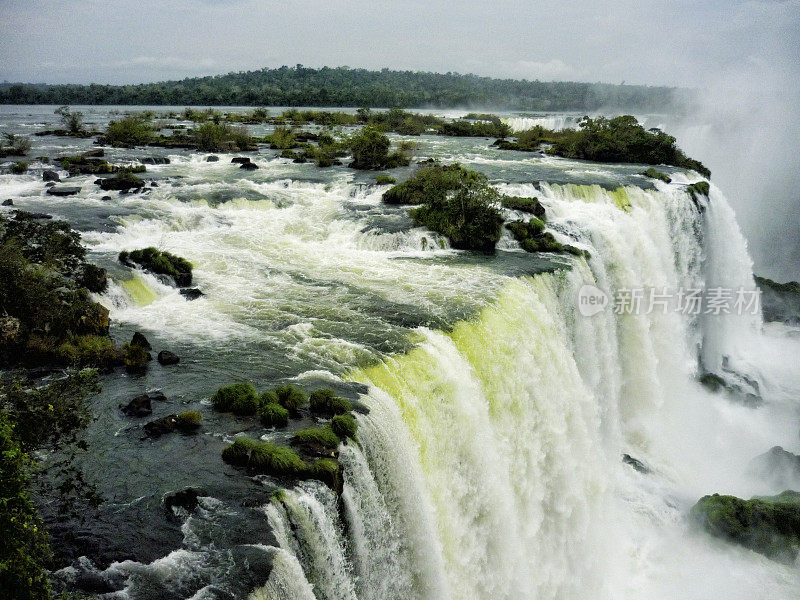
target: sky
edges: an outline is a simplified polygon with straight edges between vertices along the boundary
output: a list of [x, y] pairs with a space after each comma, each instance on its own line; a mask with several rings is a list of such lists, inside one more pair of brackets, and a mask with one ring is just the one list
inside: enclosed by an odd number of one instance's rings
[[0, 0], [0, 81], [62, 83], [137, 83], [296, 64], [457, 72], [499, 77], [683, 86], [700, 89], [701, 101], [691, 119], [705, 127], [679, 126], [673, 132], [686, 150], [707, 164], [735, 208], [760, 273], [779, 279], [800, 279], [800, 0], [739, 1], [735, 0], [463, 0], [454, 3], [440, 0], [260, 0]]

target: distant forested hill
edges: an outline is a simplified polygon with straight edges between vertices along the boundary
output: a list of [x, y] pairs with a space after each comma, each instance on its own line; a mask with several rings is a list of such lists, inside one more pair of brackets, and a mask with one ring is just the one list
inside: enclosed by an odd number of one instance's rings
[[115, 104], [148, 105], [342, 106], [401, 107], [489, 107], [522, 110], [590, 111], [609, 106], [625, 110], [654, 112], [669, 108], [680, 94], [686, 92], [676, 88], [567, 82], [547, 82], [493, 78], [451, 73], [441, 74], [425, 72], [353, 69], [345, 67], [314, 69], [296, 66], [137, 85], [57, 85], [0, 83], [0, 104]]

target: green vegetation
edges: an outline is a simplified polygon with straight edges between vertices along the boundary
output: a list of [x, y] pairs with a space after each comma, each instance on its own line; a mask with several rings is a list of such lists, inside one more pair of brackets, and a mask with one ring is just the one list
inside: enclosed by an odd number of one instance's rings
[[95, 367], [104, 372], [111, 372], [121, 359], [120, 351], [109, 337], [98, 335], [70, 335], [64, 342], [59, 345], [56, 351], [58, 357], [63, 364], [81, 368], [91, 366]]
[[505, 109], [563, 111], [596, 111], [611, 105], [633, 112], [662, 112], [682, 98], [675, 88], [571, 82], [548, 82], [490, 78], [468, 75], [405, 71], [352, 69], [344, 67], [309, 68], [298, 65], [292, 68], [284, 67], [140, 85], [90, 85], [0, 84], [0, 104], [60, 104], [66, 102], [77, 104], [296, 106], [384, 106], [411, 107], [418, 106], [455, 107], [468, 105], [495, 106]]
[[708, 197], [710, 190], [710, 186], [708, 182], [704, 181], [700, 181], [690, 185], [686, 189], [686, 191], [690, 196], [695, 203], [698, 203], [698, 196], [703, 196]]
[[350, 438], [355, 439], [357, 430], [357, 422], [351, 414], [341, 414], [333, 417], [330, 424], [331, 429], [339, 438]]
[[144, 181], [140, 178], [134, 175], [131, 169], [121, 168], [114, 177], [100, 179], [98, 184], [100, 188], [106, 191], [116, 190], [125, 191], [132, 189], [141, 189], [144, 185]]
[[271, 148], [285, 150], [295, 148], [299, 145], [297, 141], [296, 136], [293, 130], [287, 127], [279, 126], [275, 128], [272, 134], [266, 137], [266, 141], [268, 141]]
[[793, 564], [800, 550], [800, 492], [786, 491], [776, 496], [768, 497], [755, 497], [749, 500], [745, 500], [732, 496], [715, 494], [701, 498], [690, 511], [690, 518], [711, 535], [746, 547], [775, 560], [789, 564]]
[[329, 449], [334, 449], [338, 447], [340, 441], [338, 436], [329, 426], [324, 427], [317, 427], [301, 430], [296, 433], [293, 438], [293, 443], [304, 445], [318, 446]]
[[289, 417], [289, 411], [278, 403], [268, 402], [264, 402], [264, 398], [262, 395], [262, 403], [259, 409], [259, 413], [262, 425], [266, 427], [284, 427], [288, 425]]
[[119, 120], [111, 121], [103, 138], [105, 143], [115, 146], [128, 146], [145, 145], [153, 141], [156, 135], [156, 129], [152, 121], [152, 113], [143, 112], [129, 115]]
[[79, 111], [73, 111], [67, 106], [61, 106], [53, 112], [59, 116], [67, 134], [68, 135], [79, 137], [85, 137], [89, 135], [85, 128], [83, 122], [83, 113]]
[[[108, 328], [108, 310], [91, 301], [85, 282], [89, 281], [97, 292], [105, 288], [104, 270], [88, 265], [85, 259], [86, 250], [80, 245], [80, 236], [63, 221], [43, 221], [21, 218], [19, 212], [14, 220], [0, 215], [0, 367], [24, 362], [30, 364], [58, 363], [63, 364], [95, 365], [105, 369], [110, 367], [110, 352], [106, 352], [109, 342], [83, 336], [106, 336]], [[102, 348], [102, 352], [91, 352], [90, 347]]]
[[328, 388], [325, 388], [313, 391], [309, 398], [311, 412], [322, 415], [331, 416], [348, 413], [352, 410], [352, 403], [347, 399], [337, 396], [334, 391]]
[[191, 285], [192, 279], [192, 264], [187, 260], [165, 251], [160, 251], [152, 246], [142, 249], [131, 251], [122, 251], [119, 255], [119, 261], [127, 265], [137, 264], [147, 270], [157, 274], [167, 275], [173, 278], [176, 284], [183, 287]]
[[176, 426], [179, 430], [186, 431], [191, 431], [199, 428], [202, 422], [202, 414], [197, 411], [190, 410], [188, 411], [183, 411], [176, 416]]
[[666, 183], [671, 183], [671, 178], [666, 174], [651, 167], [646, 170], [643, 174], [648, 177], [660, 180]]
[[292, 475], [296, 476], [305, 474], [307, 470], [307, 465], [294, 450], [267, 442], [261, 442], [249, 438], [239, 437], [229, 446], [223, 450], [222, 457], [225, 462], [236, 466], [245, 467], [254, 472], [279, 476]]
[[292, 413], [296, 413], [298, 409], [308, 403], [308, 398], [303, 390], [293, 385], [282, 385], [273, 390], [278, 403]]
[[438, 163], [430, 163], [423, 166], [408, 180], [394, 186], [385, 192], [382, 197], [383, 201], [389, 204], [397, 204], [418, 205], [428, 203], [440, 203], [446, 200], [448, 194], [464, 187], [487, 182], [486, 178], [483, 174], [465, 169], [457, 163], [442, 165]]
[[514, 221], [506, 224], [506, 228], [510, 231], [513, 237], [519, 242], [521, 247], [528, 252], [550, 252], [561, 253], [565, 252], [578, 256], [588, 256], [588, 253], [570, 245], [562, 244], [556, 241], [552, 234], [545, 231], [545, 223], [539, 219], [533, 217], [528, 221]]
[[28, 163], [23, 161], [19, 161], [12, 163], [10, 169], [11, 173], [16, 174], [24, 174], [28, 169]]
[[67, 156], [57, 159], [63, 169], [69, 171], [70, 175], [83, 174], [110, 174], [116, 172], [117, 168], [106, 162], [102, 157], [104, 152], [101, 150], [87, 152], [81, 155]]
[[500, 200], [502, 207], [510, 210], [514, 210], [531, 214], [540, 219], [545, 218], [545, 210], [537, 198], [530, 198], [506, 196], [502, 196]]
[[31, 142], [27, 137], [10, 133], [3, 133], [0, 142], [0, 159], [9, 156], [23, 156], [29, 152], [31, 148]]
[[127, 371], [131, 373], [143, 373], [146, 369], [149, 358], [147, 350], [138, 344], [124, 344], [121, 349], [122, 353], [123, 363]]
[[[259, 399], [255, 389], [251, 383], [236, 383], [218, 389], [212, 397], [211, 401], [215, 409], [222, 412], [246, 411], [236, 413], [254, 415], [259, 404]], [[247, 412], [252, 405], [253, 412]]]
[[390, 143], [389, 138], [374, 126], [369, 125], [364, 127], [361, 131], [352, 137], [349, 142], [349, 148], [353, 156], [353, 161], [349, 166], [356, 169], [370, 170], [391, 168], [408, 165], [410, 161], [400, 150], [389, 153]]
[[387, 175], [381, 174], [376, 175], [376, 184], [381, 185], [396, 184], [396, 178]]
[[206, 122], [189, 131], [189, 138], [198, 150], [212, 152], [230, 152], [256, 150], [255, 142], [244, 127], [237, 127], [224, 123]]

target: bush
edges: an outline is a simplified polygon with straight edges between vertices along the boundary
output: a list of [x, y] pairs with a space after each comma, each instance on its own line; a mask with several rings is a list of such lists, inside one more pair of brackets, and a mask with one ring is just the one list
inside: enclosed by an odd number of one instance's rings
[[379, 185], [383, 185], [392, 184], [396, 183], [396, 178], [384, 174], [380, 174], [376, 176], [376, 183]]
[[500, 197], [501, 204], [504, 208], [532, 214], [539, 219], [543, 219], [545, 216], [545, 210], [537, 198], [529, 198], [510, 196], [504, 196], [506, 195]]
[[282, 406], [276, 403], [265, 403], [260, 406], [259, 411], [262, 425], [266, 427], [284, 427], [288, 425], [289, 417], [289, 411]]
[[270, 147], [273, 149], [289, 150], [290, 149], [295, 148], [299, 145], [297, 141], [295, 133], [289, 127], [277, 126], [272, 134], [266, 137], [266, 140], [270, 143]]
[[28, 153], [31, 148], [31, 142], [27, 137], [10, 133], [3, 133], [4, 142], [0, 142], [0, 157], [7, 156], [22, 156]]
[[11, 165], [10, 169], [11, 173], [16, 174], [23, 174], [27, 172], [28, 168], [28, 163], [23, 161], [17, 161]]
[[111, 121], [108, 126], [105, 136], [105, 141], [110, 144], [116, 146], [144, 145], [152, 141], [155, 137], [156, 131], [152, 121], [152, 116], [148, 113], [137, 113], [126, 117], [117, 121]]
[[106, 372], [112, 371], [120, 359], [120, 352], [110, 338], [104, 336], [90, 335], [82, 335], [78, 336], [71, 336], [57, 348], [57, 354], [60, 361], [78, 367], [94, 366]]
[[138, 345], [132, 344], [125, 344], [122, 346], [123, 362], [127, 371], [131, 373], [140, 373], [146, 371], [148, 360], [148, 354], [146, 349]]
[[537, 218], [533, 217], [528, 221], [514, 221], [506, 224], [506, 228], [510, 231], [512, 235], [519, 243], [522, 248], [528, 252], [543, 252], [568, 253], [578, 256], [586, 256], [588, 259], [588, 253], [575, 247], [557, 242], [551, 233], [545, 231], [545, 223]]
[[212, 404], [216, 410], [223, 412], [233, 412], [234, 405], [239, 406], [238, 410], [242, 410], [251, 405], [257, 407], [259, 403], [256, 391], [252, 384], [248, 383], [238, 383], [226, 386], [218, 389], [211, 398]]
[[59, 115], [64, 126], [69, 134], [74, 135], [82, 135], [86, 133], [83, 123], [83, 113], [79, 111], [73, 111], [67, 106], [61, 106], [53, 112], [58, 115]]
[[172, 277], [178, 285], [183, 286], [191, 285], [192, 277], [192, 264], [187, 260], [165, 251], [160, 251], [152, 246], [144, 249], [130, 251], [122, 251], [119, 255], [119, 259], [124, 265], [133, 262], [154, 273], [167, 275]]
[[278, 400], [279, 404], [291, 412], [297, 412], [298, 409], [308, 403], [308, 398], [303, 390], [293, 385], [283, 385], [274, 389], [273, 391]]
[[329, 427], [316, 427], [297, 431], [293, 438], [293, 443], [304, 445], [320, 446], [329, 449], [336, 449], [340, 441], [336, 433]]
[[262, 442], [247, 438], [239, 437], [232, 444], [223, 450], [222, 457], [225, 462], [237, 466], [246, 467], [251, 470], [259, 473], [273, 475], [303, 475], [307, 470], [307, 466], [294, 450], [267, 442]]
[[389, 149], [391, 144], [389, 138], [374, 126], [368, 125], [350, 139], [349, 146], [354, 161], [350, 164], [351, 168], [366, 170], [382, 169], [408, 165], [410, 161], [401, 151], [396, 151], [390, 154]]
[[357, 423], [351, 414], [341, 414], [333, 417], [330, 425], [333, 432], [341, 438], [351, 438], [355, 439], [357, 430]]
[[206, 122], [197, 126], [188, 133], [199, 150], [211, 152], [256, 150], [256, 145], [244, 126], [235, 127], [225, 123]]
[[457, 163], [446, 165], [434, 163], [423, 167], [411, 178], [393, 187], [385, 192], [382, 197], [383, 201], [390, 204], [399, 204], [416, 205], [428, 202], [444, 201], [448, 193], [473, 183], [486, 182], [486, 178], [483, 174], [465, 169]]
[[176, 417], [176, 428], [186, 431], [190, 431], [200, 427], [202, 420], [202, 414], [197, 411], [191, 410], [179, 413]]
[[352, 403], [348, 400], [338, 396], [330, 388], [325, 388], [314, 391], [310, 396], [310, 409], [312, 413], [320, 414], [330, 416], [347, 413], [352, 410]]

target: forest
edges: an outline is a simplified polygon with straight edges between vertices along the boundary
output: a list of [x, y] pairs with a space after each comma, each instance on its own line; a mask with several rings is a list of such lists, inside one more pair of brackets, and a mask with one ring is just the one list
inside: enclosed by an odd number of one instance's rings
[[172, 81], [131, 85], [54, 85], [0, 82], [0, 104], [166, 105], [319, 106], [426, 107], [489, 107], [518, 110], [592, 111], [610, 106], [623, 110], [657, 112], [671, 107], [688, 92], [679, 88], [572, 82], [548, 82], [482, 77], [470, 74], [418, 72], [383, 69], [379, 71], [341, 67], [308, 68], [299, 64], [294, 67], [283, 67]]

